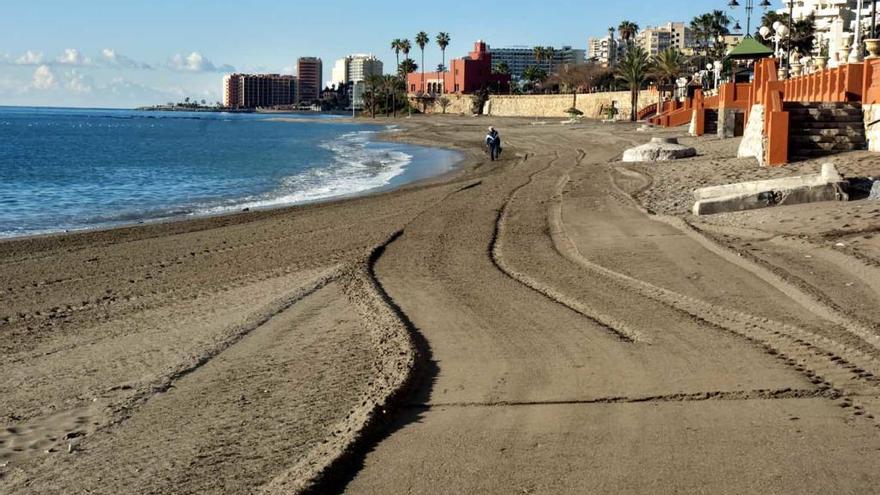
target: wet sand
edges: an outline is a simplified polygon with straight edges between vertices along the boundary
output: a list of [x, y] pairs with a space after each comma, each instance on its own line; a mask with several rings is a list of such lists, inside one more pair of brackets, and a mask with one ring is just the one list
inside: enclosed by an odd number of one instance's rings
[[[667, 200], [703, 183], [751, 174], [748, 163], [728, 163], [730, 144], [697, 140], [702, 157], [668, 166], [624, 165], [615, 160], [625, 148], [650, 137], [627, 125], [534, 126], [529, 120], [439, 117], [406, 119], [393, 139], [462, 149], [467, 159], [459, 173], [387, 193], [318, 205], [0, 243], [0, 345], [4, 358], [0, 365], [0, 491], [12, 493], [292, 493], [572, 493], [706, 492], [870, 493], [879, 482], [880, 347], [874, 301], [879, 283], [868, 204], [822, 204], [832, 214], [795, 206], [698, 220]], [[486, 125], [499, 126], [506, 140], [504, 160], [490, 163], [477, 145]]]

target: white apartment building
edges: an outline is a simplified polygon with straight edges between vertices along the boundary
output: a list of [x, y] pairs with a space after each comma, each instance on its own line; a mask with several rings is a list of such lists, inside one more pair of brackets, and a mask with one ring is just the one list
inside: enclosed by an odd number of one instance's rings
[[[799, 20], [815, 14], [816, 39], [828, 45], [831, 66], [836, 66], [839, 62], [836, 54], [841, 47], [844, 37], [852, 40], [857, 16], [856, 10], [858, 4], [856, 0], [792, 0], [780, 0], [776, 3], [783, 5], [776, 12], [784, 15], [791, 11], [794, 20]], [[863, 25], [863, 39], [867, 36], [870, 30], [872, 14], [872, 1], [864, 0], [861, 16]], [[814, 52], [818, 52], [818, 43]]]
[[607, 66], [614, 66], [621, 56], [623, 51], [624, 46], [622, 42], [614, 38], [613, 34], [610, 33], [604, 37], [599, 38], [593, 37], [589, 38], [588, 43], [588, 52], [587, 56], [589, 60]]
[[383, 75], [383, 63], [373, 55], [369, 54], [353, 54], [344, 58], [337, 60], [332, 70], [331, 77], [331, 83], [337, 85], [346, 85], [352, 82], [353, 90], [352, 98], [355, 108], [363, 108], [363, 95], [366, 89], [365, 80], [372, 75]]
[[656, 27], [649, 26], [641, 31], [636, 36], [636, 43], [640, 45], [650, 56], [655, 56], [662, 51], [672, 47], [676, 48], [680, 51], [687, 53], [691, 52], [697, 45], [697, 41], [694, 37], [689, 27], [684, 22], [670, 22], [665, 25]]

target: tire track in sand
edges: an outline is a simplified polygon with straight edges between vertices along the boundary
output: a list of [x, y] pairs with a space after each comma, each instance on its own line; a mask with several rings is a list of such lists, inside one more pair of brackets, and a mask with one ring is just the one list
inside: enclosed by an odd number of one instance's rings
[[359, 469], [367, 452], [385, 436], [396, 415], [423, 382], [436, 372], [431, 357], [430, 347], [418, 329], [385, 289], [376, 272], [376, 265], [389, 247], [403, 236], [408, 226], [453, 195], [482, 186], [482, 179], [453, 190], [414, 216], [402, 227], [373, 249], [366, 258], [349, 266], [341, 278], [344, 291], [360, 313], [379, 351], [380, 359], [374, 366], [375, 376], [359, 407], [333, 428], [335, 435], [257, 491], [264, 494], [324, 494], [338, 491]]
[[[529, 174], [527, 181], [513, 189], [503, 202], [502, 207], [498, 210], [488, 248], [488, 256], [495, 267], [501, 272], [513, 280], [538, 293], [553, 302], [566, 308], [591, 321], [622, 342], [631, 343], [644, 340], [643, 336], [623, 322], [601, 313], [594, 311], [575, 299], [569, 297], [523, 273], [517, 271], [504, 261], [501, 255], [502, 247], [501, 236], [508, 221], [510, 204], [516, 197], [518, 192], [532, 183], [535, 176], [552, 168], [558, 161], [560, 157], [558, 152], [554, 152], [555, 158], [551, 159], [546, 166]], [[528, 158], [527, 154], [524, 161]]]
[[[838, 405], [845, 408], [851, 408], [856, 416], [867, 416], [870, 420], [880, 416], [880, 363], [872, 357], [795, 326], [717, 306], [630, 276], [595, 263], [584, 257], [567, 233], [563, 216], [563, 191], [570, 181], [570, 171], [583, 160], [583, 151], [579, 150], [582, 158], [560, 177], [553, 191], [548, 219], [553, 244], [560, 255], [598, 276], [627, 290], [660, 303], [716, 328], [745, 338], [763, 347], [765, 351], [802, 374], [821, 390], [843, 398]], [[611, 178], [613, 187], [630, 201], [635, 201], [621, 190]], [[676, 222], [667, 222], [680, 229]]]

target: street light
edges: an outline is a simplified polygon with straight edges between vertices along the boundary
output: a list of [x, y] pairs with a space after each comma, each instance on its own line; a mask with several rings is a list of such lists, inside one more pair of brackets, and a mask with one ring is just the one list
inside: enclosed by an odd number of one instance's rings
[[[745, 0], [745, 6], [747, 23], [746, 26], [746, 32], [745, 36], [750, 36], [751, 18], [752, 11], [754, 10], [754, 0]], [[765, 10], [771, 6], [771, 4], [769, 0], [763, 0], [757, 5]], [[740, 3], [736, 0], [730, 0], [728, 4], [729, 7], [734, 8], [739, 7]], [[741, 25], [740, 27], [738, 20], [734, 29], [737, 30], [741, 29]]]
[[788, 27], [780, 21], [773, 22], [772, 28], [767, 26], [762, 26], [759, 30], [759, 34], [765, 39], [769, 39], [775, 43], [775, 53], [777, 58], [782, 58], [785, 53], [780, 47], [781, 42], [790, 32]]
[[[790, 34], [793, 30], [793, 8], [794, 0], [788, 0], [789, 12], [788, 27], [788, 31]], [[791, 44], [791, 36], [789, 36], [786, 43], [786, 49], [787, 55], [785, 61], [785, 65], [787, 69], [790, 69], [790, 58], [792, 53]]]
[[854, 49], [850, 54], [848, 62], [852, 63], [856, 63], [861, 61], [863, 57], [862, 34], [862, 20], [863, 0], [857, 0], [856, 13], [856, 18], [854, 31]]
[[872, 19], [871, 38], [876, 40], [877, 33], [876, 29], [877, 7], [877, 0], [872, 0], [872, 9], [871, 11], [872, 15]]

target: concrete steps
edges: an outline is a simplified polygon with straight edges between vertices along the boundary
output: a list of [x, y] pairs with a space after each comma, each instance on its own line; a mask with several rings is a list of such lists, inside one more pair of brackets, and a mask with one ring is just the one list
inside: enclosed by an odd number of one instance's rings
[[859, 103], [824, 103], [786, 102], [783, 107], [789, 114], [789, 158], [793, 160], [814, 158], [844, 152], [868, 148], [865, 134], [862, 109]]

